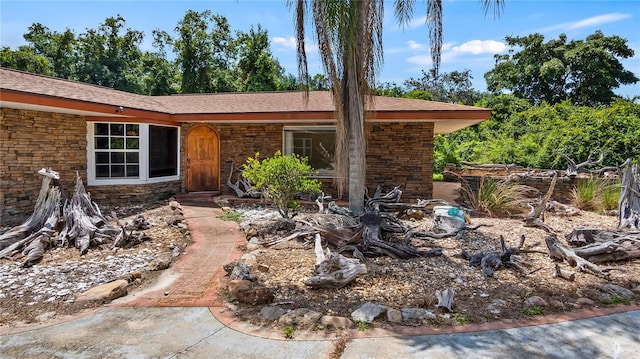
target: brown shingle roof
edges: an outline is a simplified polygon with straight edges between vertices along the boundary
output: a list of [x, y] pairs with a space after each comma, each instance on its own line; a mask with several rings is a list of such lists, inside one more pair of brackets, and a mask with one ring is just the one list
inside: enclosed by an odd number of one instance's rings
[[[163, 96], [147, 96], [134, 94], [94, 85], [67, 80], [31, 74], [0, 67], [0, 101], [7, 92], [43, 97], [50, 99], [70, 100], [92, 104], [114, 106], [122, 106], [127, 109], [134, 109], [166, 115], [179, 115], [179, 119], [186, 117], [181, 115], [211, 115], [213, 119], [220, 115], [249, 114], [268, 114], [272, 115], [317, 112], [330, 116], [334, 109], [332, 100], [329, 92], [309, 92], [309, 103], [305, 104], [302, 92], [219, 93], [215, 94], [198, 94]], [[426, 120], [462, 119], [467, 120], [483, 120], [489, 117], [489, 110], [481, 108], [429, 101], [375, 96], [374, 102], [375, 119], [401, 119], [408, 118]], [[107, 113], [104, 107], [96, 111]], [[68, 102], [63, 106], [71, 106]]]

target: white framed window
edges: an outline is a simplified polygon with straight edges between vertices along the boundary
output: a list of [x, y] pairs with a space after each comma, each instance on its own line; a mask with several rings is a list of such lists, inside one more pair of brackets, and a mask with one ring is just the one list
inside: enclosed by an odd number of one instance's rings
[[88, 122], [87, 127], [87, 163], [88, 185], [140, 184], [177, 180], [181, 177], [179, 170], [179, 147], [180, 127], [137, 123]]
[[302, 157], [306, 157], [311, 167], [318, 171], [319, 177], [329, 177], [333, 175], [334, 171], [334, 162], [333, 162], [335, 147], [335, 126], [284, 126], [284, 148], [283, 153], [286, 155], [296, 154]]

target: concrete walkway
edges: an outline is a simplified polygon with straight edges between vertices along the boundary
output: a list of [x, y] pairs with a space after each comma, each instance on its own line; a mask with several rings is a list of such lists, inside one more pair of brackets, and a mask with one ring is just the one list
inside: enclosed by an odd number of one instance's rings
[[182, 258], [162, 275], [152, 288], [132, 293], [108, 306], [77, 317], [68, 321], [0, 336], [0, 358], [429, 358], [457, 358], [461, 357], [484, 358], [637, 358], [640, 351], [640, 306], [627, 306], [570, 313], [565, 316], [546, 316], [527, 326], [517, 327], [518, 323], [495, 323], [444, 328], [415, 328], [399, 327], [393, 330], [345, 331], [347, 340], [323, 333], [295, 332], [295, 340], [284, 340], [281, 330], [258, 327], [239, 321], [225, 309], [217, 293], [217, 284], [224, 274], [221, 266], [242, 255], [236, 248], [245, 242], [235, 223], [221, 221], [215, 217], [222, 212], [207, 202], [183, 202], [184, 213], [194, 241]]

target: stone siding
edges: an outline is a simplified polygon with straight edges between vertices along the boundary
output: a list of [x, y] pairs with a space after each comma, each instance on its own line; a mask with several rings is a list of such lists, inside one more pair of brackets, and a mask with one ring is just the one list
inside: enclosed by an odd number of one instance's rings
[[41, 187], [42, 176], [36, 173], [42, 168], [49, 168], [60, 173], [62, 189], [68, 194], [73, 190], [77, 171], [82, 178], [86, 178], [86, 126], [84, 117], [64, 114], [2, 108], [0, 116], [0, 173], [0, 225], [16, 225], [25, 220], [32, 212]]
[[433, 139], [434, 127], [433, 123], [419, 123], [374, 123], [369, 125], [367, 157], [367, 185], [370, 195], [374, 193], [377, 185], [382, 185], [385, 192], [398, 185], [403, 192], [402, 198], [405, 202], [417, 198], [428, 199], [432, 198], [433, 190]]

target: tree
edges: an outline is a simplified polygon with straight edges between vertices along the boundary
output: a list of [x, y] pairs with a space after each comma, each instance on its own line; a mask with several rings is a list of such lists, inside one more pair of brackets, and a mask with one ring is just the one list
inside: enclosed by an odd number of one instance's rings
[[237, 36], [238, 52], [239, 58], [237, 66], [240, 82], [238, 86], [238, 91], [273, 91], [278, 89], [280, 80], [280, 75], [283, 70], [277, 60], [273, 58], [268, 37], [268, 32], [258, 25], [256, 30], [253, 25], [248, 33], [238, 32]]
[[75, 65], [75, 47], [77, 41], [75, 35], [70, 29], [66, 29], [64, 33], [53, 32], [46, 27], [39, 23], [34, 23], [28, 29], [29, 31], [23, 35], [26, 41], [30, 43], [36, 54], [42, 56], [48, 60], [52, 68], [52, 76], [68, 79], [73, 77]]
[[224, 16], [212, 14], [210, 10], [199, 12], [188, 10], [175, 29], [179, 36], [174, 42], [174, 51], [177, 55], [176, 61], [182, 72], [181, 93], [203, 93], [226, 92], [234, 90], [233, 80], [230, 70], [231, 62], [235, 57], [236, 50], [233, 45], [233, 38], [228, 21]]
[[467, 69], [463, 71], [454, 71], [447, 73], [437, 73], [433, 67], [428, 71], [422, 71], [423, 77], [420, 79], [411, 78], [404, 83], [409, 89], [422, 90], [431, 94], [431, 100], [452, 103], [458, 103], [468, 105], [472, 105], [480, 98], [480, 93], [474, 90], [471, 83], [472, 78], [471, 71]]
[[167, 59], [167, 47], [171, 45], [173, 40], [169, 34], [163, 31], [156, 29], [152, 33], [154, 39], [153, 45], [157, 52], [145, 52], [142, 57], [143, 75], [142, 79], [143, 87], [143, 94], [154, 96], [161, 95], [168, 95], [178, 93], [180, 84], [180, 75], [175, 64]]
[[[348, 177], [349, 195], [349, 207], [355, 214], [361, 214], [364, 210], [365, 178], [366, 180], [365, 149], [366, 145], [364, 127], [366, 109], [371, 103], [376, 73], [381, 68], [383, 58], [382, 35], [384, 4], [383, 0], [360, 1], [356, 0], [288, 0], [288, 4], [295, 8], [294, 12], [297, 41], [297, 54], [300, 77], [304, 88], [309, 89], [309, 80], [305, 44], [305, 29], [307, 17], [311, 16], [318, 43], [320, 57], [331, 85], [331, 91], [335, 105], [336, 127], [336, 147], [335, 151], [337, 184], [339, 193], [343, 192], [346, 177]], [[442, 0], [427, 0], [427, 18], [431, 43], [431, 53], [436, 74], [439, 67], [442, 44]], [[406, 25], [412, 17], [415, 0], [395, 0], [395, 14], [399, 24]], [[485, 11], [494, 5], [497, 12], [503, 0], [482, 0]]]
[[[506, 42], [511, 48], [506, 55], [495, 55], [496, 67], [485, 74], [488, 90], [498, 93], [507, 90], [519, 97], [525, 98], [535, 105], [544, 102], [553, 104], [568, 100], [577, 105], [593, 106], [610, 104], [616, 97], [613, 90], [623, 84], [632, 84], [640, 81], [632, 72], [624, 69], [619, 60], [632, 57], [634, 52], [627, 44], [627, 40], [616, 36], [604, 36], [599, 30], [584, 40], [574, 40], [567, 42], [566, 34], [561, 34], [558, 38], [544, 43], [544, 36], [538, 33], [522, 37], [506, 36]], [[518, 52], [513, 48], [520, 48]]]
[[125, 24], [125, 19], [119, 15], [115, 17], [109, 17], [96, 29], [89, 29], [78, 37], [76, 76], [79, 81], [95, 84], [133, 93], [140, 93], [142, 88], [141, 79], [141, 69], [140, 62], [142, 54], [139, 48], [144, 36], [142, 32], [128, 29], [121, 35], [122, 30]]
[[0, 66], [17, 70], [43, 75], [51, 76], [52, 74], [51, 65], [49, 61], [46, 57], [36, 54], [35, 50], [31, 47], [23, 45], [16, 50], [13, 50], [8, 47], [3, 47], [0, 51]]

